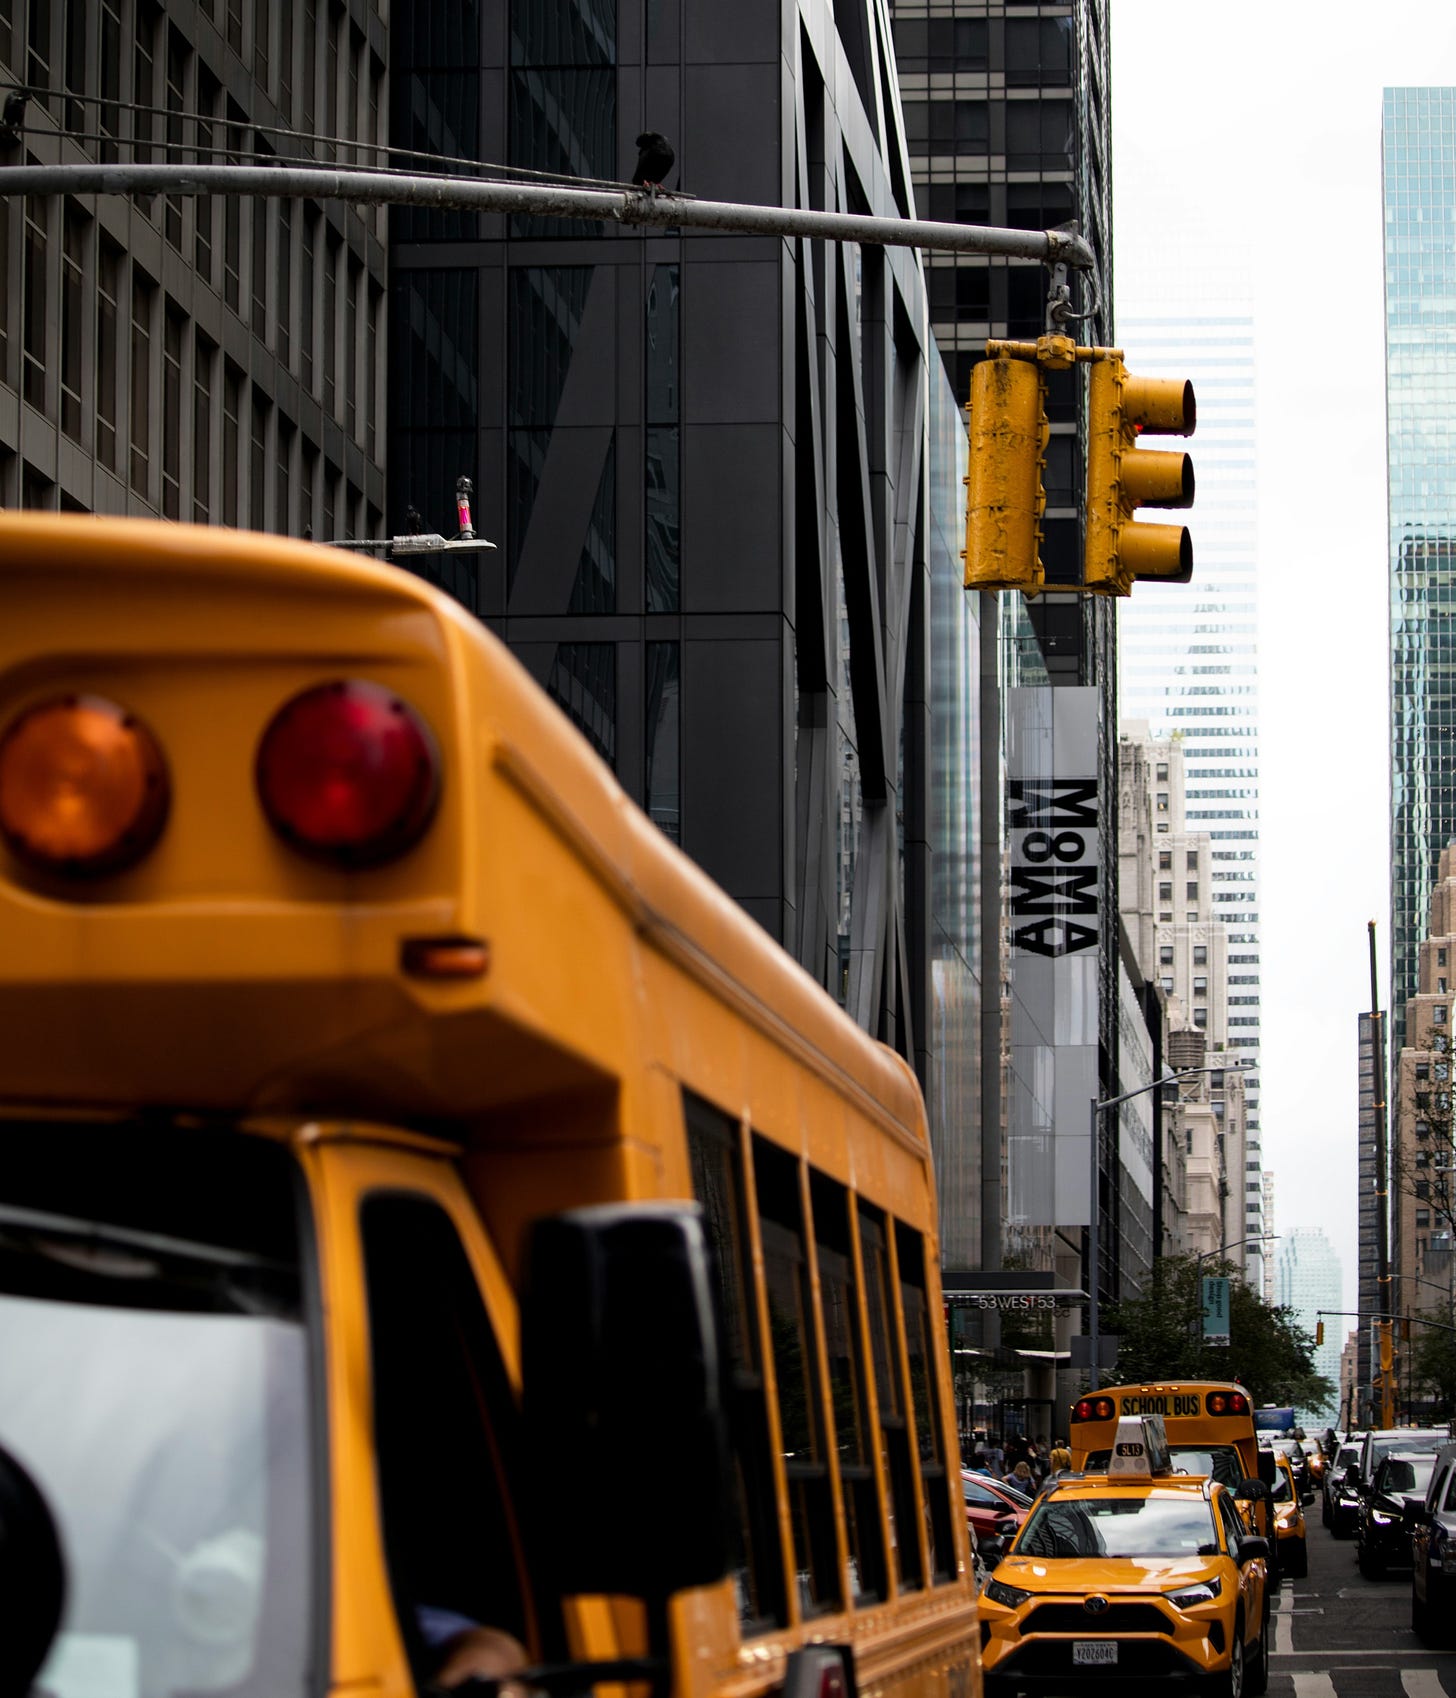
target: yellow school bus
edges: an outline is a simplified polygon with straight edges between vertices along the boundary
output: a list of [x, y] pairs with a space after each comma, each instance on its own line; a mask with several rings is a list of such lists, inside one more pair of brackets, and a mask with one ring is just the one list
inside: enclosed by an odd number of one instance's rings
[[406, 1694], [466, 1671], [566, 1693], [592, 1688], [742, 1698], [771, 1693], [978, 1694], [976, 1603], [959, 1496], [928, 1135], [917, 1082], [655, 829], [500, 644], [453, 603], [403, 572], [304, 543], [213, 529], [28, 513], [0, 518], [0, 1482], [33, 1481], [58, 1537], [69, 1602], [39, 1683], [53, 1698]]
[[1259, 1475], [1257, 1435], [1255, 1431], [1252, 1399], [1238, 1383], [1188, 1381], [1119, 1386], [1089, 1393], [1074, 1404], [1071, 1412], [1070, 1443], [1074, 1471], [1106, 1472], [1120, 1418], [1132, 1415], [1157, 1415], [1162, 1418], [1174, 1465], [1187, 1473], [1211, 1476], [1230, 1488]]

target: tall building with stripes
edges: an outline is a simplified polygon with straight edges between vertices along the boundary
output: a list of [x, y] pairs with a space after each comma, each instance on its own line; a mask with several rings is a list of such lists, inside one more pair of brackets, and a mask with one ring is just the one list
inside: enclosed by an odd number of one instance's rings
[[1450, 236], [1456, 213], [1456, 88], [1391, 88], [1384, 91], [1382, 133], [1390, 639], [1391, 769], [1391, 1055], [1403, 1046], [1406, 1003], [1417, 990], [1417, 962], [1440, 852], [1456, 832], [1456, 578], [1456, 286], [1456, 256]]
[[[1227, 933], [1227, 1051], [1238, 1062], [1257, 1063], [1260, 1040], [1259, 803], [1260, 782], [1255, 427], [1255, 327], [1248, 270], [1236, 248], [1204, 253], [1191, 229], [1186, 245], [1164, 226], [1157, 246], [1141, 252], [1134, 230], [1128, 252], [1119, 252], [1118, 340], [1134, 373], [1192, 378], [1199, 416], [1192, 448], [1198, 483], [1192, 527], [1196, 560], [1192, 585], [1145, 584], [1119, 609], [1120, 711], [1123, 718], [1148, 720], [1154, 734], [1180, 738], [1186, 777], [1186, 828], [1208, 834], [1211, 911]], [[1266, 1232], [1257, 1073], [1249, 1075], [1244, 1187], [1240, 1236], [1255, 1240]], [[1192, 905], [1173, 900], [1159, 910], [1157, 923], [1170, 933], [1192, 917]], [[1245, 1266], [1257, 1289], [1264, 1277], [1259, 1244], [1250, 1244]]]

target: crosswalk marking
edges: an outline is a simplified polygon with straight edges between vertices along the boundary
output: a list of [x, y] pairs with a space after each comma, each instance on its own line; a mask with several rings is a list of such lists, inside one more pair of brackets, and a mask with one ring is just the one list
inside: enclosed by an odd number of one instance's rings
[[1447, 1698], [1438, 1670], [1433, 1669], [1402, 1669], [1400, 1672], [1402, 1685], [1407, 1698]]
[[1335, 1698], [1335, 1688], [1330, 1674], [1324, 1671], [1292, 1670], [1292, 1676], [1296, 1698]]

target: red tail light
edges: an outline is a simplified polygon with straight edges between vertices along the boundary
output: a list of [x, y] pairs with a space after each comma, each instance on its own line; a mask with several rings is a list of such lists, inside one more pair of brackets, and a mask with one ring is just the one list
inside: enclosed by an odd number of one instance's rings
[[373, 867], [401, 855], [421, 838], [433, 815], [439, 795], [440, 765], [434, 738], [419, 715], [390, 691], [367, 681], [347, 680], [309, 689], [285, 704], [268, 725], [257, 755], [256, 782], [263, 809], [274, 831], [300, 853], [344, 867]]
[[1073, 1407], [1072, 1418], [1076, 1421], [1103, 1420], [1112, 1418], [1115, 1413], [1115, 1407], [1112, 1399], [1104, 1397], [1083, 1398]]
[[169, 811], [170, 788], [161, 748], [147, 727], [112, 700], [84, 694], [51, 699], [24, 711], [0, 737], [0, 833], [18, 857], [36, 868], [67, 875], [96, 876], [119, 871], [138, 862], [159, 839]]

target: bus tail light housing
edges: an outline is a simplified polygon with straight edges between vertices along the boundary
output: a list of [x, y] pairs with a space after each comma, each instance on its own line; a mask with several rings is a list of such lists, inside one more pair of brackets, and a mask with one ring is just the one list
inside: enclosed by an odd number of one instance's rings
[[263, 811], [275, 832], [300, 854], [344, 868], [374, 867], [399, 857], [421, 839], [435, 812], [440, 788], [440, 762], [436, 742], [421, 716], [392, 692], [366, 680], [342, 680], [311, 688], [293, 697], [274, 715], [259, 745], [255, 780]]
[[1114, 1400], [1107, 1397], [1094, 1396], [1082, 1399], [1074, 1406], [1072, 1418], [1077, 1421], [1106, 1420], [1113, 1418], [1116, 1413]]
[[1247, 1416], [1250, 1412], [1250, 1405], [1246, 1396], [1237, 1392], [1224, 1393], [1216, 1392], [1209, 1394], [1206, 1401], [1207, 1414], [1218, 1416], [1231, 1415]]
[[161, 747], [149, 729], [119, 704], [101, 696], [74, 694], [45, 700], [23, 711], [0, 735], [0, 834], [21, 862], [43, 871], [82, 878], [119, 872], [139, 862], [157, 842], [166, 823], [170, 805], [170, 783]]

